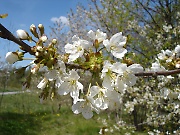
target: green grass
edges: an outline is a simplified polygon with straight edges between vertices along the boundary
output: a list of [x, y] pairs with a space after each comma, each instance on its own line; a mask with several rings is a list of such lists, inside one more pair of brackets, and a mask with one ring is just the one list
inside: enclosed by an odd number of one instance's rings
[[[1, 102], [0, 111], [0, 135], [98, 135], [99, 130], [103, 126], [102, 123], [97, 120], [99, 117], [104, 118], [102, 117], [106, 118], [106, 114], [104, 113], [103, 113], [99, 115], [95, 115], [92, 119], [88, 120], [84, 119], [81, 114], [77, 115], [73, 114], [71, 110], [70, 101], [66, 102], [67, 100], [65, 96], [63, 99], [58, 99], [54, 102], [50, 101], [46, 101], [44, 104], [40, 104], [38, 96], [38, 94], [34, 92], [31, 93], [24, 93], [13, 95], [4, 95]], [[59, 103], [63, 104], [62, 105], [60, 111], [58, 108]], [[119, 135], [119, 130], [118, 132], [114, 132], [113, 135]], [[138, 134], [140, 133], [136, 133], [134, 134]]]

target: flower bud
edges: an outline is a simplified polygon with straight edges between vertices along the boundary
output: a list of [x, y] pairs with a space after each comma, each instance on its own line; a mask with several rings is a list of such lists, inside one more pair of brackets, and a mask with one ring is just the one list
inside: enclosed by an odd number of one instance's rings
[[57, 39], [52, 39], [52, 44], [55, 44], [53, 45], [57, 44]]
[[48, 37], [44, 35], [39, 39], [43, 42], [46, 42], [48, 38], [46, 38]]
[[30, 30], [33, 35], [37, 38], [39, 37], [37, 32], [36, 27], [33, 23], [30, 27]]
[[9, 52], [5, 55], [7, 56], [5, 57], [7, 62], [10, 64], [12, 64], [19, 60], [18, 54], [15, 52]]
[[37, 50], [42, 52], [43, 51], [43, 47], [38, 45], [37, 47], [36, 45], [36, 48]]
[[41, 24], [38, 25], [38, 26], [41, 36], [44, 34], [44, 26]]
[[29, 38], [29, 34], [24, 30], [20, 29], [16, 31], [18, 38], [22, 40], [28, 40]]
[[38, 57], [40, 56], [40, 52], [35, 52], [35, 56]]

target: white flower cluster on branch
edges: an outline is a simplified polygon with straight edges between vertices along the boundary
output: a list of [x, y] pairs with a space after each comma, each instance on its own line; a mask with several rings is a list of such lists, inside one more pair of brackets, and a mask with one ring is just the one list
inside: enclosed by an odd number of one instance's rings
[[[173, 118], [175, 120], [174, 124], [175, 126], [179, 124], [178, 116], [180, 115], [179, 107], [180, 103], [180, 92], [179, 85], [176, 80], [173, 83], [174, 77], [170, 75], [176, 74], [179, 78], [180, 68], [180, 45], [177, 45], [174, 50], [162, 50], [157, 56], [157, 58], [149, 69], [144, 69], [140, 64], [126, 61], [128, 57], [128, 50], [126, 49], [127, 37], [121, 32], [115, 34], [108, 39], [107, 34], [99, 30], [95, 31], [90, 30], [87, 34], [89, 41], [81, 38], [76, 35], [72, 37], [72, 43], [67, 43], [64, 48], [65, 49], [65, 53], [61, 55], [57, 53], [57, 45], [58, 41], [56, 39], [48, 40], [48, 39], [44, 32], [44, 28], [42, 24], [40, 24], [37, 29], [35, 25], [30, 25], [30, 30], [35, 39], [22, 29], [17, 31], [18, 40], [12, 34], [10, 37], [2, 36], [1, 37], [15, 42], [19, 44], [22, 51], [8, 52], [5, 59], [11, 64], [18, 61], [25, 60], [24, 55], [25, 53], [29, 53], [33, 55], [31, 74], [37, 74], [41, 69], [46, 67], [47, 71], [42, 79], [37, 86], [42, 92], [40, 96], [41, 101], [50, 96], [52, 98], [57, 94], [61, 95], [61, 96], [69, 94], [73, 100], [72, 105], [72, 111], [76, 114], [82, 113], [83, 117], [87, 119], [92, 118], [95, 111], [98, 115], [102, 111], [107, 109], [114, 110], [118, 110], [123, 106], [128, 113], [134, 114], [139, 109], [143, 108], [150, 110], [145, 117], [147, 117], [147, 121], [148, 125], [158, 126], [158, 124], [163, 125]], [[88, 88], [85, 88], [80, 79], [79, 71], [87, 71], [91, 72], [91, 77]], [[138, 76], [153, 76], [156, 80], [149, 81], [147, 78], [139, 80]], [[21, 40], [27, 40], [35, 43], [34, 47], [30, 47]], [[0, 24], [1, 35], [4, 32], [9, 32]], [[28, 77], [24, 87], [29, 87], [30, 83], [30, 79]], [[174, 89], [168, 88], [168, 85], [173, 85]], [[144, 86], [139, 85], [143, 82]]]

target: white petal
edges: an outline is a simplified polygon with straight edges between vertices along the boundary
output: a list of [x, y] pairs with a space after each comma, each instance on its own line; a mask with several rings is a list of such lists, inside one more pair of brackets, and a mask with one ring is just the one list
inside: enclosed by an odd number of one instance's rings
[[47, 82], [48, 82], [46, 78], [45, 78], [36, 86], [40, 89], [44, 89], [46, 86]]
[[82, 94], [83, 92], [83, 85], [79, 82], [77, 81], [76, 83], [78, 91], [79, 90], [81, 90]]
[[131, 86], [135, 85], [137, 78], [134, 74], [129, 74], [125, 80], [125, 82], [128, 86], [132, 87]]
[[76, 35], [75, 34], [72, 38], [72, 42], [78, 41], [79, 39], [80, 38]]
[[[89, 42], [90, 41], [85, 40], [79, 40], [80, 44], [83, 48], [83, 49], [87, 49], [92, 46], [91, 45]], [[84, 52], [84, 51], [83, 50], [83, 52]]]
[[109, 40], [107, 39], [103, 41], [103, 43], [109, 53], [110, 50], [110, 46], [111, 48]]
[[126, 43], [127, 38], [124, 36], [122, 36], [122, 32], [118, 33], [117, 33], [111, 37], [110, 42], [110, 43], [115, 44], [119, 46], [124, 46]]
[[143, 67], [139, 64], [133, 64], [129, 66], [128, 65], [128, 69], [131, 71], [133, 71], [133, 73], [143, 72]]
[[96, 39], [98, 40], [98, 44], [99, 43], [106, 39], [107, 38], [107, 34], [105, 33], [104, 33], [98, 29], [96, 32]]
[[101, 107], [103, 103], [102, 104], [102, 99], [101, 98], [97, 98], [95, 101], [95, 105], [99, 108]]
[[112, 67], [112, 71], [117, 73], [121, 75], [127, 70], [127, 65], [119, 62], [115, 62], [117, 63], [114, 63]]
[[105, 60], [103, 64], [104, 64], [102, 71], [102, 73], [107, 72], [108, 72], [109, 68], [111, 71], [111, 69], [113, 65], [107, 60]]
[[92, 39], [95, 40], [95, 32], [94, 32], [91, 30], [90, 30], [87, 35], [88, 36]]
[[116, 80], [116, 84], [115, 85], [118, 91], [122, 93], [124, 93], [125, 85], [123, 81], [119, 78]]
[[75, 70], [71, 70], [69, 75], [69, 79], [70, 78], [74, 80], [78, 80], [80, 77], [76, 71]]
[[79, 90], [74, 90], [70, 92], [70, 96], [73, 98], [78, 99], [79, 95]]
[[120, 48], [122, 49], [115, 50], [111, 50], [111, 52], [114, 57], [122, 59], [127, 52], [128, 51], [124, 48]]
[[82, 112], [81, 106], [82, 102], [77, 102], [77, 103], [72, 105], [72, 111], [76, 114], [78, 114]]
[[106, 75], [103, 80], [102, 85], [103, 87], [108, 89], [111, 90], [113, 89], [112, 85], [111, 82], [112, 84], [112, 79], [108, 76]]
[[95, 96], [100, 92], [100, 88], [97, 86], [92, 86], [90, 89], [90, 94], [88, 95], [94, 97]]
[[58, 94], [61, 95], [66, 95], [70, 92], [69, 83], [67, 82], [63, 82], [60, 86], [58, 90]]
[[74, 47], [74, 45], [67, 43], [69, 44], [66, 44], [64, 48], [65, 48], [65, 52], [68, 53], [75, 53], [76, 51], [76, 47]]
[[88, 119], [92, 118], [93, 114], [92, 110], [91, 109], [91, 108], [86, 106], [86, 108], [85, 106], [82, 112], [83, 117], [87, 119]]
[[77, 53], [69, 55], [68, 63], [69, 62], [74, 61], [80, 56], [78, 55], [80, 54]]

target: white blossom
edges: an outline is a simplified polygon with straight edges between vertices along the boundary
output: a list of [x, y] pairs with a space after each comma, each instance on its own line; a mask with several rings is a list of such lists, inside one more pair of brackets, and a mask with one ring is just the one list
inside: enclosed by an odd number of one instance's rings
[[172, 60], [173, 52], [169, 50], [164, 50], [166, 51], [162, 50], [160, 51], [162, 52], [157, 55], [158, 57], [158, 59], [162, 60], [166, 60], [166, 62], [171, 62]]
[[72, 106], [72, 111], [76, 114], [82, 113], [83, 117], [87, 119], [88, 119], [92, 118], [93, 114], [93, 111], [95, 111], [98, 115], [100, 110], [95, 106], [93, 97], [89, 95], [87, 95], [86, 94], [85, 99], [79, 99], [78, 102], [74, 103]]
[[123, 33], [121, 32], [119, 33], [118, 33], [114, 35], [110, 38], [110, 40], [108, 40], [108, 39], [103, 41], [103, 43], [109, 53], [110, 51], [114, 57], [122, 59], [127, 52], [127, 51], [124, 47], [127, 41], [127, 38], [121, 34]]
[[163, 25], [163, 29], [165, 32], [169, 32], [172, 28], [172, 26], [171, 25], [165, 26], [167, 25]]
[[95, 32], [91, 30], [89, 31], [87, 35], [92, 39], [95, 41], [96, 39], [98, 42], [99, 43], [105, 40], [107, 36], [107, 35], [108, 34], [104, 33], [98, 29], [96, 32]]
[[97, 98], [95, 100], [95, 104], [99, 109], [104, 110], [108, 108], [108, 102], [106, 92], [107, 94], [107, 89], [105, 88], [101, 88], [97, 86], [92, 86], [89, 90], [90, 94], [89, 95], [93, 97], [97, 95]]
[[73, 38], [73, 44], [69, 44], [69, 43], [65, 45], [65, 52], [69, 54], [70, 54], [69, 57], [68, 62], [75, 61], [75, 60], [83, 55], [85, 49], [88, 49], [90, 47], [90, 43], [86, 40], [80, 40], [82, 39], [76, 40], [79, 38]]
[[161, 71], [165, 71], [166, 69], [162, 66], [160, 64], [158, 60], [156, 62], [152, 63], [151, 70], [152, 71], [156, 71], [154, 72]]
[[66, 94], [70, 93], [70, 96], [74, 99], [74, 103], [76, 103], [78, 99], [79, 95], [79, 91], [81, 90], [81, 91], [83, 90], [83, 86], [78, 80], [80, 77], [75, 70], [71, 70], [69, 74], [68, 76], [67, 74], [67, 76], [63, 78], [63, 82], [62, 83], [58, 89], [58, 94], [61, 95], [68, 95]]

